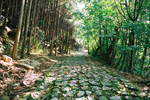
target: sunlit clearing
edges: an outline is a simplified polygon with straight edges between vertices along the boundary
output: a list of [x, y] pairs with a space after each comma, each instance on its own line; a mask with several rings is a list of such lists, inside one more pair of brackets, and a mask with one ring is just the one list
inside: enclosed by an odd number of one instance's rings
[[84, 7], [85, 9], [85, 4], [83, 3], [77, 3], [77, 8], [81, 13], [83, 9]]

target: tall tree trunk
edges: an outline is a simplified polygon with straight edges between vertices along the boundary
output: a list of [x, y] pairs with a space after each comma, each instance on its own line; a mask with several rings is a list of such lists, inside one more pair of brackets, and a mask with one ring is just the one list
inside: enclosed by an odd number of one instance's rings
[[[133, 61], [134, 59], [133, 60], [134, 56], [134, 52], [132, 47], [132, 50], [130, 52], [130, 64], [129, 62], [128, 72], [132, 72]], [[132, 29], [130, 34], [129, 37], [129, 46], [134, 46], [134, 32], [133, 31], [135, 30]]]
[[34, 5], [34, 9], [32, 18], [31, 27], [30, 33], [28, 46], [27, 53], [28, 54], [30, 54], [31, 48], [31, 41], [33, 30], [34, 23], [35, 19], [34, 20], [35, 17], [37, 4], [37, 0], [35, 0]]
[[24, 8], [25, 0], [21, 0], [21, 3], [19, 16], [18, 23], [17, 30], [16, 34], [15, 39], [13, 50], [12, 56], [13, 60], [16, 56], [18, 47], [18, 45], [20, 37], [21, 28], [22, 24], [23, 14]]
[[[15, 6], [13, 5], [15, 5], [15, 1], [14, 0], [12, 5], [11, 12], [11, 19], [10, 19], [12, 23], [13, 19], [14, 11]], [[21, 9], [21, 8], [20, 7], [20, 9]]]
[[24, 58], [25, 53], [25, 49], [27, 37], [28, 30], [29, 26], [29, 22], [30, 14], [32, 3], [33, 0], [30, 0], [28, 5], [28, 9], [26, 9], [27, 11], [27, 16], [25, 28], [24, 39], [22, 47], [22, 53], [21, 58]]
[[58, 8], [58, 18], [57, 23], [57, 27], [56, 31], [57, 29], [56, 36], [56, 45], [55, 52], [55, 56], [57, 56], [57, 51], [58, 39], [59, 26], [60, 20], [60, 15], [59, 17], [60, 8]]
[[[35, 14], [37, 14], [35, 20], [35, 29], [33, 31], [33, 35], [32, 48], [34, 49], [35, 40], [36, 36], [36, 31], [38, 31], [36, 28], [37, 24], [39, 24], [38, 16], [39, 17], [38, 15], [40, 14], [40, 10], [41, 6], [40, 4], [38, 7], [37, 13]], [[41, 1], [38, 2], [41, 3]]]
[[58, 0], [55, 2], [54, 11], [55, 11], [54, 18], [53, 29], [51, 41], [50, 48], [50, 57], [52, 55], [53, 45], [54, 35], [56, 31], [56, 17], [58, 4]]
[[20, 44], [22, 44], [24, 39], [23, 40], [24, 36], [25, 24], [26, 20], [27, 10], [26, 10], [28, 7], [28, 0], [25, 0], [24, 13], [22, 26], [21, 33]]

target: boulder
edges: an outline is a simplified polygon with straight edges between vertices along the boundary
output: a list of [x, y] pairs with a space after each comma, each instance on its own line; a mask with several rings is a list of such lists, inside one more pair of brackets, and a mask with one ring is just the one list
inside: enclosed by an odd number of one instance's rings
[[4, 62], [12, 63], [13, 62], [11, 57], [10, 57], [6, 55], [2, 55], [2, 60], [3, 58]]

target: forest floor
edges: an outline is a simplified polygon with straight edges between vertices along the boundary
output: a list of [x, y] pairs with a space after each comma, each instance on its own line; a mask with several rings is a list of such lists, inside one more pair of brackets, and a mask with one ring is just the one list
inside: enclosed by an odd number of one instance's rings
[[[121, 72], [117, 72], [114, 70], [107, 68], [97, 61], [92, 59], [84, 52], [77, 52], [70, 55], [59, 55], [56, 57], [50, 57], [46, 55], [37, 54], [33, 54], [27, 57], [24, 60], [26, 63], [36, 67], [35, 71], [29, 71], [21, 67], [17, 66], [4, 66], [0, 67], [0, 80], [1, 84], [0, 88], [0, 95], [4, 97], [1, 98], [8, 98], [8, 97], [12, 100], [16, 100], [20, 97], [20, 100], [110, 100], [138, 100], [150, 100], [150, 91], [149, 87], [144, 85], [130, 83], [133, 81], [138, 81], [143, 79], [136, 75], [132, 75], [127, 73]], [[10, 100], [8, 99], [3, 99], [6, 100]]]

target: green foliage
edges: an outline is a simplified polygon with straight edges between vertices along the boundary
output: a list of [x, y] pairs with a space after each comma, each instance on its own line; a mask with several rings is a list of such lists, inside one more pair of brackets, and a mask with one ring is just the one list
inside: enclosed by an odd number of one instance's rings
[[[129, 72], [131, 71], [137, 74], [142, 75], [147, 72], [145, 69], [148, 64], [150, 64], [150, 62], [149, 57], [150, 59], [149, 50], [150, 46], [149, 44], [150, 38], [148, 38], [150, 35], [150, 28], [149, 21], [150, 17], [149, 15], [149, 11], [148, 11], [150, 3], [146, 1], [144, 1], [142, 6], [141, 7], [142, 10], [137, 11], [140, 6], [139, 5], [143, 2], [138, 2], [137, 8], [135, 9], [133, 5], [135, 4], [132, 0], [129, 5], [128, 1], [127, 4], [130, 8], [125, 8], [127, 7], [123, 5], [123, 3], [118, 0], [112, 1], [99, 0], [87, 1], [88, 0], [84, 1], [85, 7], [84, 11], [82, 12], [84, 16], [80, 16], [78, 11], [76, 14], [73, 14], [78, 17], [77, 18], [83, 22], [80, 26], [84, 26], [82, 27], [78, 27], [83, 31], [81, 35], [87, 45], [89, 45], [90, 54], [94, 56], [96, 58], [107, 63], [109, 65], [119, 70], [121, 70]], [[135, 15], [137, 19], [132, 16], [134, 16], [134, 12], [135, 10]], [[139, 16], [136, 15], [139, 11]], [[132, 66], [131, 63], [131, 58], [132, 60]]]

